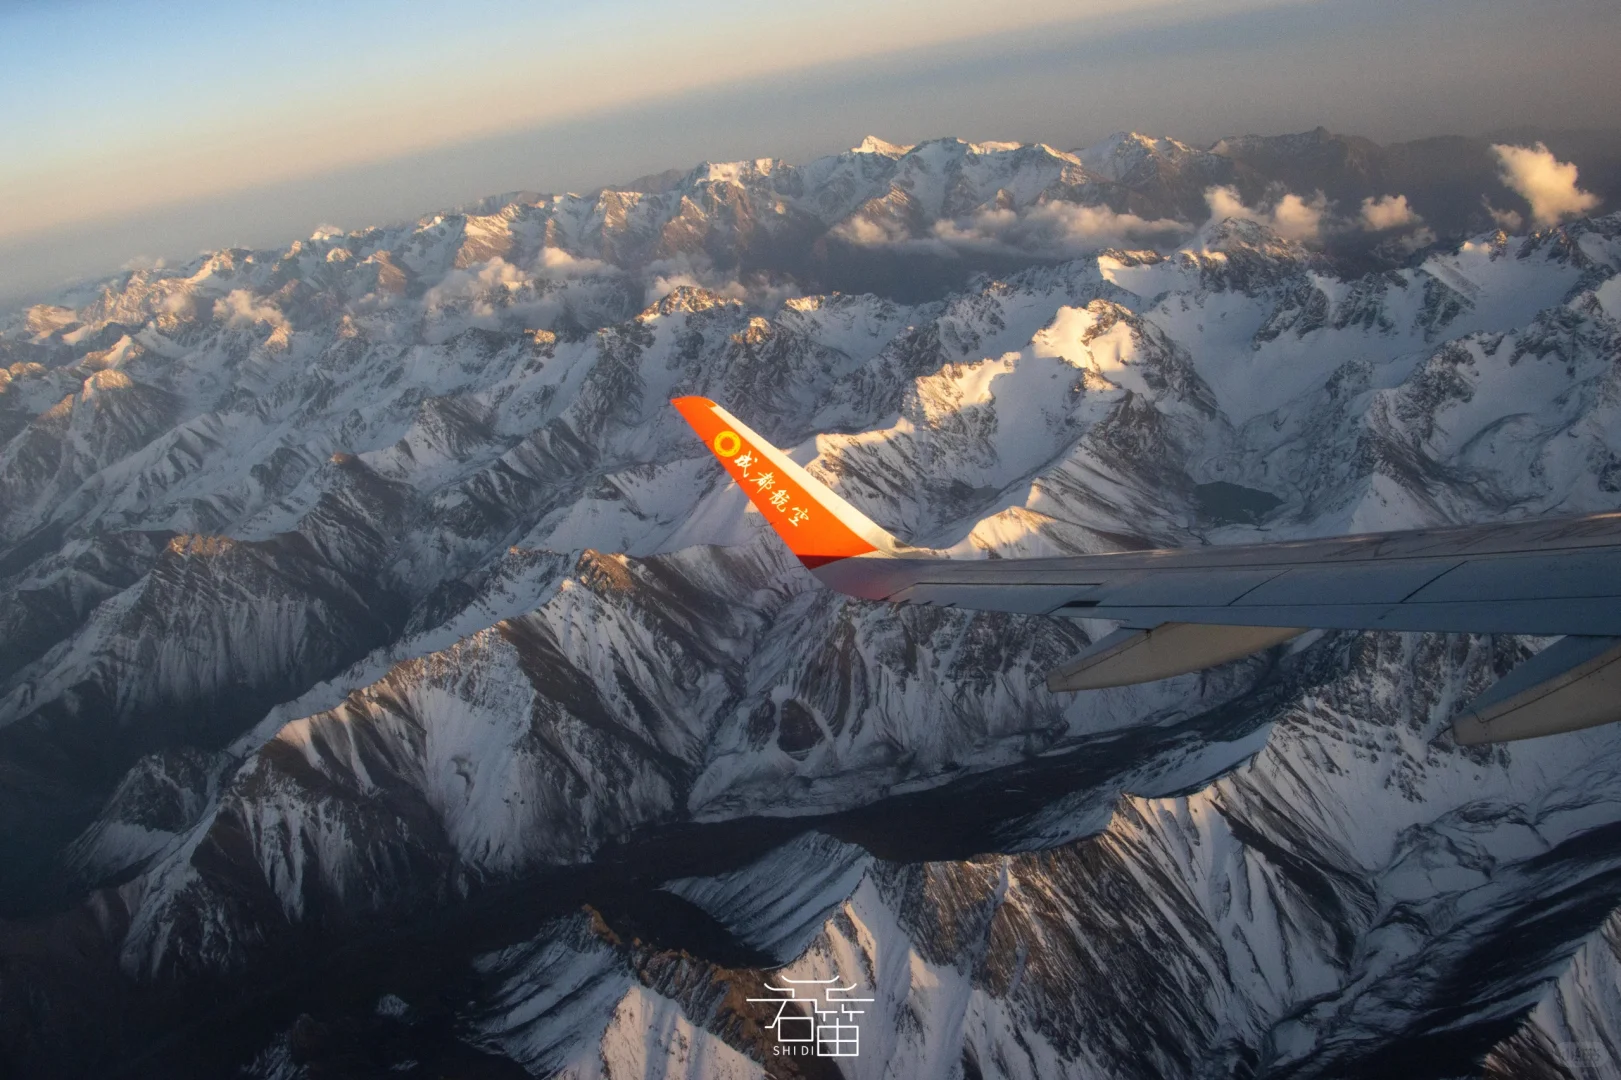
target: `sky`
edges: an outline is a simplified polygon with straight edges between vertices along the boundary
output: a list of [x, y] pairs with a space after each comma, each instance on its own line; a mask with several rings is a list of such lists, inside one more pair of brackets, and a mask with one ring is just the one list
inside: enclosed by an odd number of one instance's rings
[[8, 0], [0, 9], [0, 297], [11, 300], [157, 258], [175, 261], [221, 245], [282, 245], [324, 224], [350, 228], [407, 219], [499, 192], [584, 190], [699, 161], [775, 156], [797, 161], [853, 146], [870, 133], [901, 144], [944, 135], [1078, 147], [1125, 129], [1207, 144], [1224, 135], [1329, 128], [1385, 141], [1531, 125], [1553, 128], [1615, 127], [1621, 89], [1612, 64], [1621, 47], [1621, 4], [1603, 0], [1035, 0], [999, 6], [965, 0], [821, 0], [813, 5], [773, 5], [741, 0], [594, 0], [588, 2], [285, 0], [272, 4], [75, 0]]

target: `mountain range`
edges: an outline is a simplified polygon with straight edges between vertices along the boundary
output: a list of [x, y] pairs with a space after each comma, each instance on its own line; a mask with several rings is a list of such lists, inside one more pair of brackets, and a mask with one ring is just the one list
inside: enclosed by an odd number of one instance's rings
[[[1321, 131], [1226, 139], [1207, 149], [1127, 133], [1088, 148], [876, 140], [819, 161], [709, 164], [584, 196], [515, 193], [404, 225], [318, 233], [278, 251], [228, 250], [82, 285], [0, 320], [0, 1074], [29, 1075], [464, 1076], [1562, 1077], [1621, 1061], [1621, 733], [1608, 727], [1510, 746], [1458, 748], [1449, 712], [1546, 640], [1323, 632], [1211, 672], [1083, 695], [1050, 695], [1042, 677], [1108, 629], [1095, 623], [869, 604], [823, 591], [780, 547], [667, 403], [681, 393], [719, 400], [888, 530], [954, 558], [985, 558], [1243, 542], [1615, 509], [1621, 493], [1621, 213], [1537, 227], [1483, 139], [1384, 146]], [[859, 1058], [778, 1057], [758, 999], [770, 979], [840, 976], [872, 991]], [[1613, 158], [1581, 162], [1583, 186], [1614, 199]]]

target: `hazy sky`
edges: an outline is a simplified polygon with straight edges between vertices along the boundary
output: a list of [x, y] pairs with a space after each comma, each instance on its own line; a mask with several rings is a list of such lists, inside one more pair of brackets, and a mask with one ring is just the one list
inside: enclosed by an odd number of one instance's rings
[[264, 4], [0, 2], [0, 297], [32, 292], [140, 258], [184, 258], [208, 246], [285, 243], [326, 222], [350, 228], [404, 218], [508, 189], [580, 190], [706, 159], [770, 156], [799, 160], [853, 145], [869, 132], [900, 143], [946, 134], [985, 139], [1040, 139], [1068, 149], [1127, 128], [1207, 143], [1225, 134], [1330, 127], [1386, 140], [1532, 124], [1556, 127], [1617, 126], [1621, 4], [1607, 0], [1028, 0], [1015, 4], [935, 0], [829, 0], [791, 7], [740, 0], [594, 0], [586, 2], [287, 0]]

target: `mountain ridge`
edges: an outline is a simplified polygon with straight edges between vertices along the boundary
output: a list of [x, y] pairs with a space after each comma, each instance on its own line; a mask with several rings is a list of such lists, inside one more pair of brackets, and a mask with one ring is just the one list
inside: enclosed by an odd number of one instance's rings
[[[679, 392], [720, 399], [887, 529], [957, 557], [1004, 557], [1281, 538], [1614, 507], [1621, 446], [1613, 357], [1621, 339], [1621, 215], [1430, 243], [1372, 269], [1288, 228], [1263, 201], [1157, 247], [1101, 242], [1155, 223], [1157, 165], [1118, 207], [1079, 156], [1035, 146], [951, 143], [873, 149], [798, 168], [699, 168], [662, 193], [619, 192], [322, 237], [274, 252], [218, 251], [182, 268], [139, 271], [1, 322], [0, 754], [8, 841], [0, 999], [20, 1003], [2, 1045], [16, 1067], [90, 1073], [124, 1052], [188, 1062], [185, 1011], [217, 989], [228, 1018], [265, 1006], [249, 1037], [209, 1039], [209, 1065], [280, 1077], [398, 1044], [587, 1076], [605, 1056], [636, 1075], [678, 1075], [682, 1039], [741, 1075], [759, 1075], [767, 1043], [733, 991], [773, 963], [812, 973], [846, 961], [885, 983], [876, 1070], [920, 1055], [938, 1075], [1192, 1075], [1214, 1062], [1268, 1076], [1373, 1075], [1402, 1046], [1448, 1077], [1485, 1056], [1569, 1058], [1550, 1031], [1604, 990], [1566, 972], [1571, 955], [1599, 966], [1620, 784], [1603, 771], [1609, 728], [1511, 749], [1459, 750], [1441, 733], [1450, 705], [1543, 643], [1417, 635], [1320, 635], [1212, 673], [1078, 697], [1049, 696], [1039, 679], [1104, 629], [1091, 624], [862, 605], [813, 588], [665, 404]], [[804, 237], [813, 219], [823, 240], [904, 260], [975, 246], [1018, 264], [919, 300], [794, 288], [762, 238]], [[446, 946], [422, 980], [384, 962], [396, 939], [477, 910], [493, 929]], [[333, 976], [366, 1000], [331, 1005], [300, 966], [368, 926], [368, 974]], [[546, 997], [562, 971], [580, 971], [610, 1023]], [[1062, 927], [1079, 913], [1116, 961], [1065, 976], [1087, 947]], [[1187, 147], [1125, 137], [1126, 174]], [[821, 885], [765, 902], [806, 849]], [[537, 881], [594, 910], [584, 918], [525, 898]], [[1206, 496], [1225, 483], [1262, 509], [1224, 518]], [[1154, 1048], [1132, 1040], [1146, 1000], [1163, 1009]], [[73, 1037], [118, 1015], [140, 1016], [115, 1037]]]

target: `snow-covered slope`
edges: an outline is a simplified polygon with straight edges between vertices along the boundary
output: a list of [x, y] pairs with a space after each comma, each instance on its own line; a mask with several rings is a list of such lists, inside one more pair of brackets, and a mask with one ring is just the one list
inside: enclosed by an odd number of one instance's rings
[[[20, 1002], [3, 1045], [22, 1062], [96, 1066], [98, 1050], [64, 1034], [160, 987], [152, 1021], [116, 1044], [136, 1051], [189, 1024], [197, 987], [293, 986], [214, 1057], [282, 1076], [373, 1039], [570, 1075], [751, 1076], [779, 1066], [749, 997], [769, 971], [867, 978], [876, 998], [855, 1076], [1378, 1076], [1399, 1060], [1438, 1078], [1554, 1042], [1606, 1038], [1601, 925], [1615, 903], [1608, 838], [1621, 816], [1610, 729], [1492, 751], [1459, 751], [1444, 733], [1449, 707], [1541, 642], [1328, 635], [1199, 676], [1059, 698], [1041, 680], [1104, 627], [946, 610], [892, 610], [827, 594], [791, 562], [666, 403], [683, 392], [720, 399], [889, 529], [965, 558], [1252, 540], [1613, 508], [1621, 490], [1621, 217], [1591, 218], [1523, 237], [1488, 232], [1367, 273], [1254, 220], [1199, 221], [1187, 200], [1290, 148], [1231, 141], [1210, 151], [1123, 135], [1073, 155], [1042, 146], [881, 143], [797, 167], [770, 160], [705, 166], [654, 191], [540, 198], [125, 276], [0, 321], [0, 850], [6, 922], [0, 1000]], [[782, 267], [793, 244], [808, 258], [997, 256], [1009, 266], [921, 302], [839, 291], [801, 295]], [[438, 958], [413, 977], [386, 959], [426, 934]], [[303, 993], [333, 983], [364, 1008]]]

